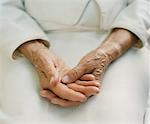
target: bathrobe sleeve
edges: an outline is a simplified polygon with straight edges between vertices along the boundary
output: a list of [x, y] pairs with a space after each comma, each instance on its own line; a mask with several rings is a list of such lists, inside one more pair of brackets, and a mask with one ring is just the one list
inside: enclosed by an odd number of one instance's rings
[[0, 49], [5, 52], [3, 53], [5, 54], [12, 58], [12, 57], [15, 58], [17, 52], [14, 52], [19, 46], [25, 42], [37, 39], [41, 39], [46, 46], [49, 46], [48, 39], [48, 38], [44, 32], [32, 17], [25, 11], [24, 2], [23, 0], [0, 0]]
[[140, 48], [144, 45], [148, 43], [149, 33], [148, 35], [148, 30], [150, 27], [150, 0], [129, 0], [128, 3], [127, 7], [121, 11], [119, 15], [116, 18], [111, 27], [112, 29], [115, 28], [123, 28], [128, 30], [134, 34], [139, 38], [139, 43], [138, 41], [136, 45], [135, 43], [135, 46]]

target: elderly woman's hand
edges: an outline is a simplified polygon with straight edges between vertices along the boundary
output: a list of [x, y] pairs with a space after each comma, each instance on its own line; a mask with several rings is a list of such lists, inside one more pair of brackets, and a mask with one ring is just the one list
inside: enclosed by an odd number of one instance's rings
[[[90, 75], [84, 75], [79, 82], [79, 84], [74, 86], [70, 86], [71, 88], [67, 88], [70, 87], [62, 83], [56, 83], [61, 81], [61, 77], [63, 77], [64, 73], [70, 69], [65, 65], [64, 61], [53, 53], [48, 50], [42, 43], [35, 41], [30, 42], [26, 43], [19, 48], [19, 51], [25, 55], [23, 56], [26, 56], [36, 68], [37, 72], [38, 72], [42, 89], [41, 90], [41, 96], [46, 98], [53, 103], [62, 106], [66, 107], [71, 106], [77, 105], [86, 100], [89, 96], [97, 94], [98, 91], [99, 93], [99, 86], [98, 82], [94, 81], [94, 76]], [[80, 91], [78, 92], [76, 92], [77, 86], [79, 87]], [[73, 88], [75, 87], [75, 90], [70, 89]]]
[[76, 67], [71, 70], [71, 71], [66, 74], [68, 75], [64, 77], [63, 80], [64, 83], [71, 83], [79, 79], [82, 75], [86, 74], [90, 74], [90, 73], [94, 75], [96, 79], [96, 80], [101, 82], [102, 79], [105, 71], [108, 66], [111, 62], [111, 60], [109, 56], [100, 49], [96, 48], [98, 49], [96, 49], [92, 51], [82, 58]]
[[[89, 74], [83, 75], [79, 80], [74, 83], [67, 85], [66, 85], [62, 83], [61, 82], [62, 77], [70, 70], [65, 64], [62, 59], [59, 58], [56, 54], [52, 53], [51, 53], [54, 59], [53, 58], [54, 63], [57, 63], [55, 67], [57, 70], [59, 74], [59, 82], [54, 82], [56, 83], [51, 82], [51, 84], [48, 82], [46, 77], [40, 72], [39, 73], [40, 80], [42, 87], [44, 87], [42, 91], [41, 89], [41, 96], [47, 99], [52, 103], [60, 106], [65, 107], [75, 106], [80, 104], [86, 100], [89, 97], [93, 95], [96, 95], [99, 91], [99, 86], [100, 88], [99, 82], [95, 81], [95, 77], [93, 75]], [[76, 91], [85, 95], [87, 97], [82, 101], [76, 101], [76, 97], [73, 97], [71, 94], [75, 91]], [[51, 89], [53, 90], [50, 90]]]
[[[35, 41], [30, 42], [26, 43], [21, 46], [20, 46], [19, 50], [25, 57], [29, 59], [29, 60], [35, 67], [39, 74], [42, 88], [44, 89], [48, 89], [53, 92], [58, 96], [61, 98], [74, 101], [79, 101], [81, 102], [86, 100], [86, 96], [78, 92], [73, 91], [73, 90], [68, 88], [65, 84], [60, 83], [55, 86], [55, 83], [59, 81], [59, 76], [58, 72], [61, 67], [62, 64], [63, 66], [63, 61], [57, 59], [49, 51], [42, 43]], [[57, 70], [57, 68], [59, 64], [59, 68]]]
[[[89, 74], [82, 76], [80, 80], [81, 81], [78, 81], [74, 83], [66, 85], [64, 85], [75, 91], [77, 91], [84, 94], [86, 97], [87, 98], [93, 95], [94, 95], [98, 94], [99, 90], [99, 82], [95, 81], [95, 79], [93, 75]], [[69, 107], [79, 105], [83, 102], [77, 102], [65, 99], [63, 99], [59, 97], [56, 97], [58, 96], [49, 90], [42, 90], [41, 92], [41, 96], [47, 99], [52, 103], [56, 105], [58, 105], [64, 107]], [[56, 86], [55, 88], [57, 89], [57, 87], [58, 87], [58, 91], [59, 90], [59, 86], [58, 86], [57, 85], [63, 84], [61, 83], [57, 83]], [[64, 91], [63, 95], [65, 93]]]
[[106, 39], [100, 46], [89, 53], [83, 57], [80, 61], [77, 66], [67, 73], [62, 80], [65, 83], [71, 83], [75, 81], [81, 77], [82, 75], [90, 73], [94, 75], [99, 82], [101, 82], [103, 78], [105, 71], [108, 67], [112, 61], [113, 61], [123, 54], [125, 52], [135, 43], [138, 41], [138, 38], [134, 35], [128, 31], [123, 29], [114, 29], [111, 33]]

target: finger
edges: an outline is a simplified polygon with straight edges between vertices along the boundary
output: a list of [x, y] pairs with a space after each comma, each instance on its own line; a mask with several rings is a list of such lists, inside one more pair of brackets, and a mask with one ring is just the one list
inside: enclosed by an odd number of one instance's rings
[[67, 107], [76, 106], [82, 103], [78, 102], [68, 101], [63, 99], [57, 98], [55, 98], [51, 100], [51, 103], [64, 107]]
[[[58, 80], [55, 81], [55, 82], [52, 82], [55, 87], [57, 83], [62, 81], [62, 78], [69, 71], [69, 67], [66, 66], [65, 63], [62, 64], [58, 66], [58, 67], [56, 68], [57, 72], [58, 72], [59, 76], [58, 76], [59, 77]], [[63, 65], [64, 64], [64, 65]]]
[[79, 79], [85, 81], [90, 81], [95, 80], [95, 76], [92, 74], [86, 74], [84, 75]]
[[52, 71], [51, 73], [52, 70], [50, 70], [50, 71], [46, 73], [42, 71], [39, 71], [39, 74], [41, 78], [41, 82], [47, 82], [47, 84], [52, 83], [50, 84], [54, 86], [60, 81], [59, 76], [59, 75], [56, 69], [53, 69], [53, 73]]
[[98, 94], [99, 92], [99, 88], [92, 86], [83, 86], [73, 83], [72, 84], [68, 84], [67, 86], [72, 89], [76, 91], [84, 93], [87, 97]]
[[76, 92], [71, 89], [69, 89], [66, 85], [61, 83], [57, 83], [57, 84], [55, 87], [54, 85], [50, 83], [48, 86], [46, 84], [48, 84], [44, 82], [47, 81], [43, 74], [41, 72], [40, 75], [44, 78], [41, 78], [41, 81], [44, 81], [40, 83], [45, 84], [44, 88], [48, 89], [48, 87], [50, 91], [51, 89], [53, 92], [54, 93], [58, 96], [63, 99], [65, 99], [73, 101], [78, 101], [82, 102], [86, 101], [87, 97], [86, 99], [86, 96], [80, 93]]
[[68, 67], [65, 65], [62, 66], [64, 67], [59, 67], [58, 69], [60, 80], [61, 81], [62, 81], [62, 77], [70, 70], [69, 67]]
[[59, 76], [58, 72], [55, 67], [55, 63], [51, 60], [55, 57], [51, 57], [50, 54], [50, 52], [49, 51], [45, 51], [41, 53], [43, 57], [42, 59], [38, 59], [39, 63], [38, 61], [39, 64], [37, 65], [40, 65], [39, 70], [45, 74], [47, 79], [49, 82], [49, 83], [53, 83], [54, 84], [59, 81]]
[[83, 81], [77, 80], [75, 83], [79, 85], [86, 86], [93, 86], [100, 87], [100, 85], [99, 81], [93, 80], [95, 81]]
[[49, 84], [47, 79], [43, 73], [37, 69], [37, 70], [39, 77], [40, 82], [42, 89], [48, 89], [48, 84]]
[[46, 98], [50, 101], [54, 98], [58, 97], [55, 95], [55, 94], [48, 90], [41, 90], [40, 92], [40, 96]]
[[63, 78], [63, 80], [62, 78], [63, 83], [71, 83], [75, 81], [80, 78], [84, 73], [85, 75], [85, 67], [83, 66], [78, 66], [72, 69], [68, 72], [67, 73]]
[[86, 101], [87, 97], [86, 99], [86, 96], [81, 93], [75, 91], [69, 88], [64, 84], [63, 83], [59, 83], [54, 87], [50, 86], [50, 90], [51, 90], [58, 96], [63, 99], [74, 101], [77, 101], [82, 102]]
[[70, 71], [68, 70], [72, 70], [68, 68], [70, 67], [64, 67], [59, 71], [61, 76], [61, 77], [65, 77], [63, 76], [68, 72]]
[[55, 87], [57, 83], [52, 80], [53, 81], [49, 82], [45, 74], [42, 72], [38, 70], [37, 71], [38, 73], [40, 78], [40, 82], [43, 89], [49, 90], [50, 85], [51, 87]]

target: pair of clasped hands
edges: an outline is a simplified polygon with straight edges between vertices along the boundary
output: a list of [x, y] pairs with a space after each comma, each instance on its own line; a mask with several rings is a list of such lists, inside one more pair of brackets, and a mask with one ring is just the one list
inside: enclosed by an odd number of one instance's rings
[[[34, 40], [36, 41], [31, 41], [26, 43], [19, 48], [19, 49], [29, 61], [33, 64], [37, 71], [39, 76], [41, 87], [40, 95], [48, 100], [52, 103], [63, 107], [67, 107], [79, 105], [84, 102], [90, 97], [99, 93], [100, 87], [100, 80], [102, 77], [101, 73], [102, 74], [105, 69], [105, 65], [107, 65], [107, 58], [104, 54], [98, 53], [98, 49], [96, 49], [88, 54], [84, 57], [83, 57], [79, 63], [75, 68], [71, 69], [68, 67], [62, 59], [52, 52], [39, 40]], [[101, 63], [103, 64], [97, 64], [101, 62], [99, 61], [105, 61]]]
[[132, 45], [136, 40], [132, 34], [126, 30], [120, 29], [115, 29], [111, 34], [102, 44], [101, 46], [93, 50], [87, 54], [81, 59], [77, 65], [77, 66], [72, 69], [69, 68], [62, 59], [52, 52], [45, 46], [41, 40], [36, 40], [24, 43], [24, 44], [19, 47], [19, 52], [20, 52], [33, 64], [36, 69], [38, 73], [41, 85], [41, 88], [40, 95], [48, 100], [52, 103], [63, 107], [68, 107], [72, 106], [79, 105], [84, 102], [91, 96], [98, 94], [100, 90], [100, 84], [103, 78], [104, 74], [105, 71], [112, 61], [116, 59], [117, 58], [129, 48], [132, 46]]

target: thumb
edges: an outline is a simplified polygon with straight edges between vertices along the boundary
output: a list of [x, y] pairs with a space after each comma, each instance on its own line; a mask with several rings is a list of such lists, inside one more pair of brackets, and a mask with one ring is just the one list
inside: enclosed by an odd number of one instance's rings
[[85, 71], [85, 67], [80, 65], [79, 65], [75, 67], [66, 73], [62, 79], [62, 82], [65, 83], [71, 83], [77, 80], [78, 78], [79, 80], [81, 76], [82, 78], [82, 74], [83, 76], [86, 72]]

